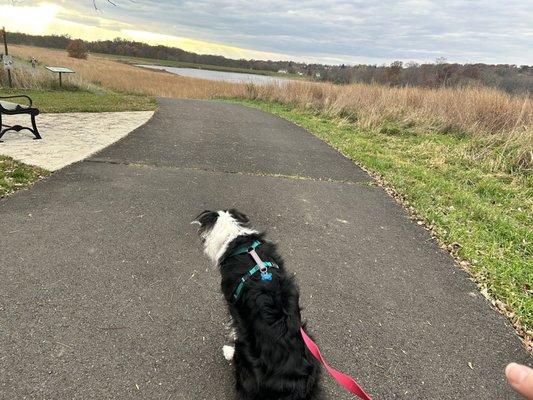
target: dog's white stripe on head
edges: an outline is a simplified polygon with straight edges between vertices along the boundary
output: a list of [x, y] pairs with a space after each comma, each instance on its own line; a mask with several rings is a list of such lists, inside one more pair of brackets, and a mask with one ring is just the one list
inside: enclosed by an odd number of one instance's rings
[[233, 240], [239, 236], [257, 233], [257, 231], [242, 227], [240, 223], [227, 211], [218, 211], [218, 217], [216, 222], [212, 229], [211, 229], [204, 234], [205, 244], [204, 250], [207, 255], [214, 263], [218, 263], [219, 259], [223, 256], [226, 251], [228, 246]]

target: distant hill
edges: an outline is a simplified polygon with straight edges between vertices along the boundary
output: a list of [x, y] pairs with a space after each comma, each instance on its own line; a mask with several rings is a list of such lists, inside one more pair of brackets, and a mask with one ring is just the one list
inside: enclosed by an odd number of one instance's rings
[[[297, 74], [307, 76], [317, 80], [342, 84], [355, 82], [376, 83], [394, 86], [446, 87], [469, 86], [487, 86], [502, 90], [512, 94], [533, 93], [533, 66], [500, 64], [496, 65], [482, 64], [463, 64], [449, 63], [443, 58], [434, 63], [420, 64], [412, 62], [405, 63], [396, 61], [388, 65], [333, 65], [313, 64], [284, 61], [232, 59], [221, 56], [197, 54], [173, 47], [159, 45], [155, 46], [140, 42], [116, 39], [101, 41], [85, 42], [89, 51], [114, 55], [148, 58], [226, 67]], [[46, 36], [29, 35], [22, 33], [9, 33], [9, 43], [61, 49], [66, 49], [72, 38], [65, 36], [50, 35]]]

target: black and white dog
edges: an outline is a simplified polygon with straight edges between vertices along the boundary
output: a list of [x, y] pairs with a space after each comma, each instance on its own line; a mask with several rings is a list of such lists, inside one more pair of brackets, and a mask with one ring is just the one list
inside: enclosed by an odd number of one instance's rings
[[319, 364], [306, 347], [300, 333], [301, 321], [298, 289], [292, 276], [288, 275], [274, 244], [266, 241], [263, 234], [249, 227], [249, 219], [243, 214], [233, 209], [220, 211], [203, 211], [194, 222], [200, 225], [199, 233], [203, 241], [205, 254], [220, 268], [222, 292], [227, 302], [235, 332], [234, 347], [224, 346], [224, 354], [227, 359], [233, 358], [235, 368], [236, 388], [239, 400], [314, 400], [320, 398], [319, 380], [320, 374]]

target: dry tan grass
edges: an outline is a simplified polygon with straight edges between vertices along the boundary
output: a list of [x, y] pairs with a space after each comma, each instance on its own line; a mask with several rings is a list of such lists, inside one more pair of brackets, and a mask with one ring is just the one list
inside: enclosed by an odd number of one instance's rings
[[181, 98], [213, 98], [219, 96], [236, 96], [245, 92], [244, 85], [198, 79], [178, 76], [167, 73], [143, 69], [96, 56], [89, 56], [88, 60], [82, 60], [68, 57], [66, 51], [24, 46], [12, 46], [11, 53], [23, 59], [30, 59], [33, 55], [41, 64], [65, 66], [72, 69], [86, 81], [101, 85], [106, 88], [113, 90], [131, 93], [141, 93], [155, 96]]
[[[12, 80], [14, 87], [25, 89], [34, 89], [45, 90], [54, 89], [59, 87], [58, 77], [53, 75], [49, 72], [42, 68], [32, 69], [31, 67], [24, 65], [16, 64], [15, 68], [11, 71]], [[70, 77], [68, 81], [65, 85], [65, 87], [70, 86], [85, 88], [90, 85], [79, 75]], [[0, 81], [3, 81], [5, 72], [0, 71]]]
[[301, 82], [294, 82], [282, 88], [274, 86], [253, 86], [243, 97], [289, 104], [307, 109], [312, 109], [330, 116], [350, 119], [365, 128], [374, 128], [391, 123], [402, 129], [406, 127], [420, 132], [431, 130], [446, 133], [453, 132], [470, 135], [475, 141], [475, 154], [469, 154], [475, 158], [482, 158], [490, 162], [495, 169], [510, 168], [530, 169], [532, 165], [533, 149], [533, 100], [527, 96], [516, 97], [493, 89], [483, 88], [430, 89], [420, 88], [397, 88], [380, 85], [354, 84], [343, 86], [323, 83]]
[[314, 110], [333, 117], [346, 118], [364, 128], [374, 128], [386, 123], [393, 123], [401, 128], [410, 127], [419, 131], [431, 129], [446, 132], [460, 132], [468, 134], [477, 140], [479, 156], [488, 159], [498, 168], [511, 166], [528, 169], [532, 166], [533, 144], [533, 100], [529, 97], [511, 96], [497, 90], [480, 88], [433, 89], [415, 88], [396, 88], [378, 85], [354, 84], [341, 86], [332, 84], [294, 81], [286, 85], [276, 85], [260, 86], [211, 81], [174, 75], [142, 69], [91, 55], [88, 60], [80, 60], [68, 57], [65, 51], [54, 50], [24, 46], [13, 46], [12, 53], [26, 60], [34, 56], [43, 64], [67, 66], [75, 70], [82, 80], [101, 85], [112, 90], [166, 97], [185, 98], [208, 98], [225, 97], [271, 101]]

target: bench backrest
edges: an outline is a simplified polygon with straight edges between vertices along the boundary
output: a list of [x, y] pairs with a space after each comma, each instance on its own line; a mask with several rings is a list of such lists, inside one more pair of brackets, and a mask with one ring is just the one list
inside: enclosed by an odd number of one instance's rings
[[26, 108], [25, 106], [15, 103], [4, 101], [0, 101], [0, 110], [11, 111], [15, 111], [19, 109], [22, 110]]

